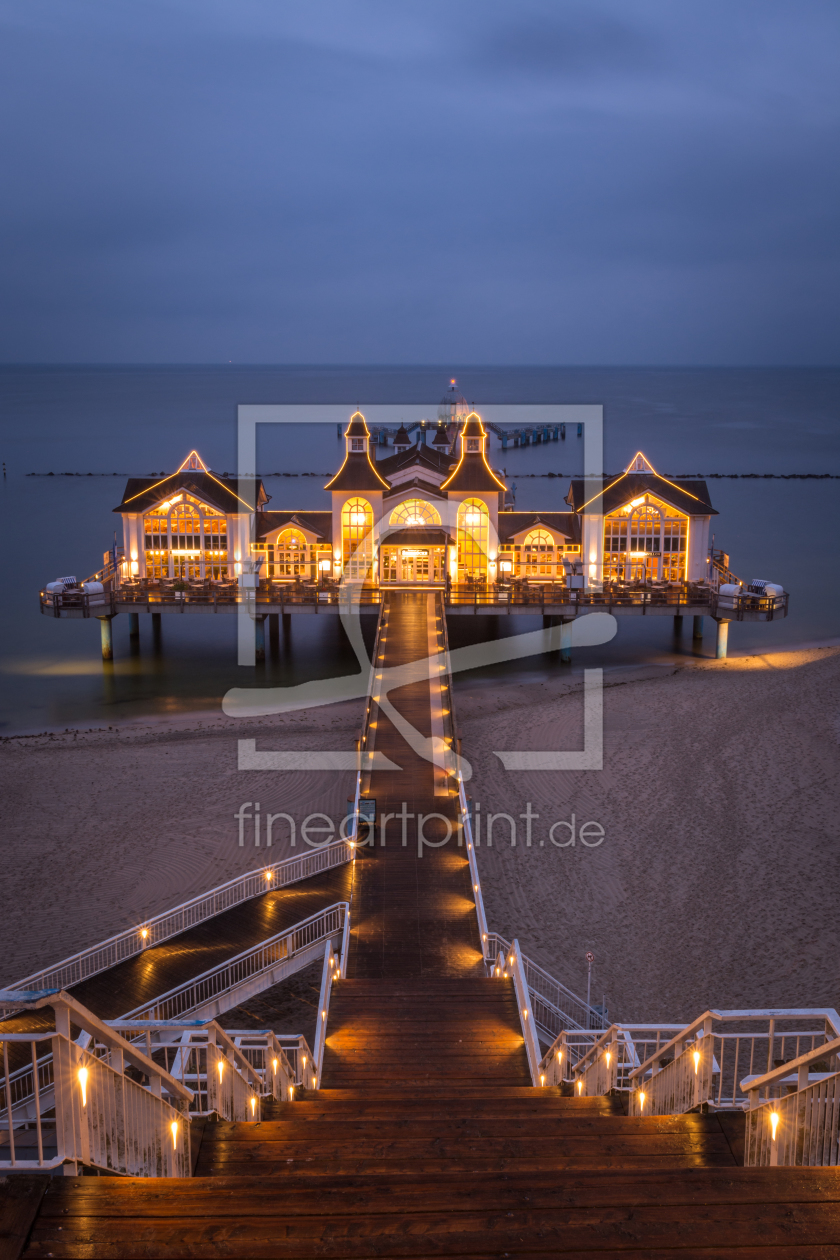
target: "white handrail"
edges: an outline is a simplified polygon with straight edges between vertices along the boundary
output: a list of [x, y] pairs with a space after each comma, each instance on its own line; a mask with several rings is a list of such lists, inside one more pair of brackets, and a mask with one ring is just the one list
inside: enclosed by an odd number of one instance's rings
[[66, 989], [127, 959], [239, 904], [274, 889], [287, 886], [352, 860], [355, 850], [351, 841], [339, 840], [307, 853], [294, 856], [249, 872], [109, 938], [8, 986], [9, 990]]
[[768, 1098], [770, 1088], [789, 1077], [792, 1072], [797, 1071], [797, 1089], [803, 1089], [807, 1084], [809, 1074], [808, 1069], [811, 1063], [840, 1054], [840, 1036], [806, 1052], [762, 1075], [754, 1077], [745, 1077], [741, 1082], [741, 1088], [749, 1096], [751, 1108], [760, 1105], [761, 1090], [766, 1090]]
[[[26, 1171], [64, 1166], [76, 1173], [79, 1164], [131, 1176], [189, 1176], [191, 1171], [189, 1126], [184, 1117], [194, 1093], [65, 992], [15, 994], [17, 1009], [53, 1008], [55, 1032], [5, 1034], [2, 1124], [4, 1120], [9, 1140], [9, 1159], [0, 1159], [0, 1170]], [[29, 1044], [32, 1083], [24, 1102], [14, 1100], [8, 1068], [8, 1044]], [[25, 1136], [19, 1125], [34, 1122], [38, 1157], [23, 1155]], [[90, 1036], [93, 1049], [86, 1049], [70, 1039], [71, 1022]], [[147, 1078], [148, 1089], [124, 1074], [127, 1064]], [[38, 1046], [50, 1045], [49, 1063], [38, 1057]]]
[[[603, 1016], [527, 956], [522, 954], [523, 961], [537, 1026], [545, 1032], [547, 1040], [556, 1038], [562, 1030], [588, 1031], [584, 1020], [589, 1020], [589, 1028], [601, 1032], [605, 1026]], [[510, 952], [511, 943], [499, 934], [491, 931], [488, 935], [488, 961], [491, 967], [498, 955], [505, 955]]]
[[[312, 1087], [319, 1088], [321, 1084], [323, 1061], [327, 1031], [327, 1025], [332, 987], [338, 976], [339, 966], [333, 950], [331, 941], [327, 941], [324, 949], [323, 964], [315, 1040]], [[350, 918], [348, 913], [344, 923]]]
[[482, 950], [482, 957], [487, 963], [489, 935], [475, 850], [472, 828], [472, 821], [470, 816], [463, 778], [459, 768], [457, 776], [463, 836], [466, 844], [468, 860]]
[[[829, 1055], [834, 1058], [836, 1067], [840, 1041], [840, 1037], [759, 1077], [744, 1080], [741, 1087], [749, 1091], [750, 1107], [746, 1117], [745, 1166], [837, 1166], [840, 1161], [840, 1071], [809, 1073], [810, 1064]], [[786, 1086], [790, 1080], [796, 1083], [794, 1091], [771, 1101], [759, 1102], [761, 1088], [769, 1090], [775, 1085]]]
[[512, 976], [531, 1078], [533, 1086], [545, 1084], [545, 1078], [540, 1069], [541, 1056], [522, 956], [517, 939], [513, 940], [507, 962], [509, 971]]
[[143, 1016], [153, 1020], [174, 1019], [199, 1012], [216, 1015], [236, 1006], [249, 995], [260, 992], [306, 966], [317, 956], [325, 939], [330, 940], [343, 931], [344, 919], [349, 913], [349, 903], [338, 902], [198, 976], [135, 1008], [121, 1018], [125, 1021]]

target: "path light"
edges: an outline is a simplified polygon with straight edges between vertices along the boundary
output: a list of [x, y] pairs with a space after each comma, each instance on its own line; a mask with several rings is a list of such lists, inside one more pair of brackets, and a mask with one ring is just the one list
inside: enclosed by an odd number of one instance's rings
[[145, 941], [148, 936], [148, 929], [144, 927], [140, 931], [141, 940]]
[[582, 1078], [579, 1078], [577, 1083], [578, 1087], [578, 1096], [582, 1095], [583, 1087], [583, 1082]]
[[611, 1058], [611, 1052], [608, 1050], [605, 1055], [607, 1068], [609, 1069]]
[[324, 1008], [321, 1013], [322, 1016], [322, 1020], [325, 1020], [326, 1016], [326, 1011]]
[[289, 1090], [289, 1098], [291, 1102], [293, 1100], [294, 1092], [294, 1084], [290, 1084], [288, 1088]]
[[172, 1135], [173, 1145], [173, 1151], [177, 1150], [177, 1144], [178, 1122], [173, 1120], [170, 1125]]
[[306, 1065], [306, 1057], [304, 1054], [302, 1057], [302, 1066], [305, 1071]]
[[640, 1113], [643, 1112], [646, 1096], [644, 1092], [640, 1091], [639, 1095], [639, 1099]]
[[563, 1053], [562, 1050], [558, 1050], [557, 1053], [557, 1059], [558, 1063], [562, 1062]]
[[88, 1077], [88, 1068], [83, 1067], [78, 1070], [78, 1078], [81, 1090], [83, 1107], [86, 1107], [86, 1088]]
[[275, 1057], [272, 1061], [273, 1074], [276, 1075], [278, 1067], [278, 1061]]
[[335, 977], [333, 978], [338, 979], [340, 976], [340, 968], [336, 968]]
[[771, 1138], [774, 1143], [776, 1140], [776, 1133], [780, 1117], [777, 1112], [774, 1111], [770, 1113], [771, 1129]]
[[545, 1086], [545, 1074], [541, 1074], [540, 1078], [541, 1082], [541, 1086]]
[[528, 1014], [527, 1009], [523, 1008], [523, 1017], [526, 1021], [528, 1017]]
[[330, 968], [334, 967], [335, 963], [335, 961], [334, 956], [330, 956]]
[[255, 1115], [256, 1101], [256, 1097], [252, 1093], [250, 1100], [251, 1109], [252, 1113], [252, 1119]]
[[220, 1083], [220, 1085], [223, 1079], [224, 1062], [221, 1058], [217, 1063]]
[[699, 1050], [695, 1050], [692, 1055], [694, 1063], [694, 1067], [695, 1075], [697, 1075], [701, 1056]]
[[265, 873], [265, 877], [266, 881], [270, 882], [273, 876], [272, 872], [267, 870]]

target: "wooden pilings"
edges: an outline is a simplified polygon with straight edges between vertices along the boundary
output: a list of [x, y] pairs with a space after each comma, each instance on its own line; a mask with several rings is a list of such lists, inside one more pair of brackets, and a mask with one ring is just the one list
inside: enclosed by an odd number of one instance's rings
[[696, 641], [703, 639], [703, 628], [704, 618], [701, 616], [694, 616], [693, 621], [693, 639]]
[[102, 660], [109, 661], [113, 659], [113, 645], [112, 628], [111, 624], [113, 617], [110, 615], [97, 618], [99, 619], [101, 631], [101, 640]]
[[716, 619], [717, 626], [716, 645], [716, 659], [726, 659], [728, 651], [728, 635], [729, 621], [725, 619]]

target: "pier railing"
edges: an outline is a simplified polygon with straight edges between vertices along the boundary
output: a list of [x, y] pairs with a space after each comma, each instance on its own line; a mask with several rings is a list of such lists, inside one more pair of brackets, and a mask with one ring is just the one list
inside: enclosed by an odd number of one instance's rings
[[316, 960], [323, 951], [325, 941], [345, 936], [345, 924], [349, 919], [349, 904], [340, 901], [289, 929], [265, 940], [214, 968], [133, 1009], [124, 1016], [124, 1020], [147, 1018], [155, 1021], [179, 1019], [189, 1014], [212, 1016], [233, 1008], [249, 997], [282, 980]]
[[[192, 1091], [139, 1049], [64, 992], [15, 994], [16, 1009], [37, 1010], [52, 1008], [56, 1031], [5, 1034], [3, 1040], [3, 1079], [0, 1091], [0, 1171], [40, 1171], [67, 1165], [72, 1173], [81, 1165], [130, 1176], [187, 1177], [191, 1172], [188, 1108], [193, 1098]], [[9, 1045], [28, 1047], [30, 1066], [10, 1078], [8, 1058]], [[71, 1039], [71, 1024], [82, 1029], [87, 1047]]]
[[615, 1091], [627, 1092], [634, 1087], [629, 1078], [630, 1072], [682, 1028], [681, 1024], [652, 1024], [614, 1023], [604, 1030], [563, 1030], [554, 1041], [542, 1060], [541, 1069], [549, 1085], [574, 1084], [575, 1092], [582, 1096], [597, 1096]]
[[134, 1044], [144, 1044], [147, 1057], [162, 1062], [167, 1072], [193, 1092], [189, 1113], [198, 1116], [216, 1115], [230, 1121], [261, 1120], [261, 1096], [266, 1092], [273, 1096], [275, 1079], [282, 1097], [283, 1076], [291, 1072], [284, 1057], [278, 1059], [277, 1073], [264, 1082], [263, 1076], [226, 1031], [215, 1021], [148, 1021], [136, 1020], [107, 1021], [108, 1025]]
[[840, 1038], [835, 1038], [757, 1077], [744, 1079], [741, 1086], [748, 1091], [750, 1108], [746, 1123], [745, 1166], [838, 1166], [840, 1158]]
[[353, 860], [355, 850], [351, 840], [338, 840], [318, 849], [273, 863], [245, 874], [125, 930], [98, 944], [79, 951], [51, 967], [45, 968], [10, 986], [10, 990], [66, 989], [143, 952], [241, 903], [278, 888], [285, 887]]
[[[605, 1025], [602, 1013], [589, 1005], [519, 950], [517, 955], [521, 960], [531, 1000], [535, 1025], [546, 1041], [551, 1045], [563, 1030], [593, 1029], [600, 1033]], [[506, 969], [506, 959], [511, 955], [512, 943], [497, 933], [489, 932], [486, 957], [491, 974], [503, 974]]]
[[732, 1109], [748, 1107], [748, 1090], [758, 1068], [771, 1073], [791, 1051], [796, 1059], [804, 1052], [824, 1050], [827, 1043], [840, 1035], [840, 1017], [834, 1009], [708, 1010], [655, 1050], [628, 1076], [633, 1088], [629, 1097], [629, 1115], [673, 1115], [707, 1106]]
[[[565, 583], [523, 583], [517, 586], [454, 584], [444, 592], [446, 606], [453, 609], [505, 609], [529, 607], [535, 611], [561, 607], [572, 617], [578, 609], [618, 610], [636, 608], [643, 614], [653, 610], [674, 615], [689, 613], [717, 616], [718, 611], [729, 620], [742, 620], [749, 616], [769, 620], [787, 615], [789, 595], [761, 596], [748, 592], [733, 596], [719, 595], [717, 579], [714, 584], [646, 585], [600, 585], [596, 588], [572, 589]], [[163, 608], [179, 612], [199, 611], [226, 612], [246, 604], [255, 616], [307, 607], [313, 609], [338, 607], [348, 599], [339, 587], [261, 587], [255, 590], [238, 588], [179, 591], [124, 585], [89, 594], [73, 589], [62, 592], [40, 591], [41, 612], [54, 616], [104, 617], [122, 611], [156, 612]], [[369, 585], [353, 593], [353, 602], [361, 608], [376, 609], [388, 592], [399, 587]]]

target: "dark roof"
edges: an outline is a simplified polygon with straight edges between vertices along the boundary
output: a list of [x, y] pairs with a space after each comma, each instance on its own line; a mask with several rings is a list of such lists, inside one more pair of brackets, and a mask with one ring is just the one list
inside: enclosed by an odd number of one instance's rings
[[425, 494], [446, 500], [447, 496], [445, 492], [442, 492], [437, 484], [428, 482], [419, 477], [415, 477], [410, 481], [403, 481], [396, 485], [392, 485], [391, 489], [385, 492], [383, 499], [387, 500], [395, 495], [404, 493], [405, 491], [415, 489]]
[[347, 428], [345, 432], [345, 437], [350, 436], [369, 436], [369, 432], [365, 418], [360, 411], [356, 411], [351, 417]]
[[369, 452], [348, 452], [340, 469], [324, 488], [333, 491], [382, 491], [389, 488], [389, 484], [378, 472], [370, 460]]
[[275, 511], [259, 512], [256, 517], [255, 526], [255, 538], [259, 540], [264, 539], [267, 534], [278, 528], [297, 527], [313, 532], [323, 542], [332, 542], [332, 511], [289, 511]]
[[500, 542], [506, 543], [515, 535], [525, 530], [546, 527], [559, 531], [573, 543], [579, 543], [581, 536], [581, 518], [572, 512], [548, 512], [502, 511], [498, 517], [498, 532]]
[[397, 472], [409, 467], [415, 463], [423, 466], [445, 477], [452, 468], [453, 460], [448, 454], [437, 449], [433, 446], [419, 445], [399, 452], [377, 461], [377, 467], [385, 476], [390, 478]]
[[592, 513], [609, 514], [628, 502], [647, 493], [655, 495], [687, 515], [718, 515], [717, 511], [711, 506], [706, 481], [698, 479], [683, 479], [672, 481], [652, 472], [637, 473], [633, 472], [605, 479], [603, 501], [598, 498], [587, 504], [584, 479], [572, 479], [566, 500], [577, 513], [581, 512], [585, 504]]
[[380, 539], [381, 545], [391, 545], [408, 546], [419, 545], [423, 546], [436, 545], [444, 545], [453, 541], [444, 528], [440, 527], [406, 527], [387, 534], [382, 534]]
[[507, 488], [504, 482], [498, 479], [486, 462], [484, 455], [480, 452], [464, 452], [459, 463], [448, 479], [441, 486], [448, 492], [499, 491]]
[[191, 469], [183, 469], [165, 478], [128, 478], [122, 503], [112, 511], [120, 513], [142, 513], [154, 507], [162, 501], [181, 491], [194, 494], [198, 498], [221, 511], [231, 514], [252, 510], [253, 502], [251, 497], [256, 486], [256, 503], [258, 507], [268, 502], [270, 497], [266, 493], [261, 478], [241, 480], [241, 493], [239, 479]]
[[461, 432], [463, 436], [468, 436], [472, 437], [479, 436], [486, 436], [482, 421], [477, 413], [473, 411], [466, 417]]
[[437, 427], [433, 441], [433, 447], [445, 447], [449, 450], [450, 442], [446, 426], [441, 423]]

